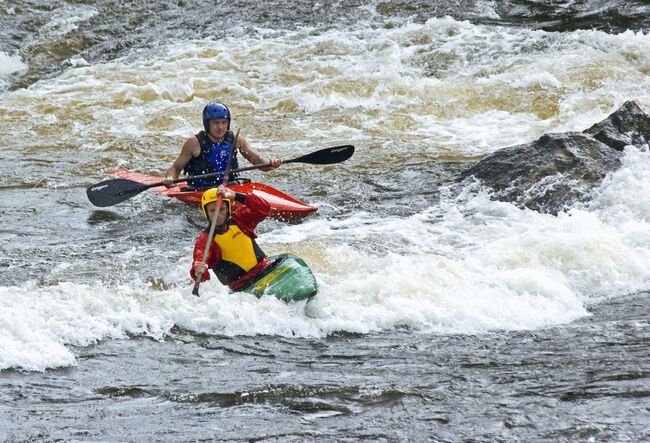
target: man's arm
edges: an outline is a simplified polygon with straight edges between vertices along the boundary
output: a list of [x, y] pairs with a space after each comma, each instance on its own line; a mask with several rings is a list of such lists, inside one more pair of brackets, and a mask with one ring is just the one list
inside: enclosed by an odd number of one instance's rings
[[165, 186], [169, 188], [173, 185], [172, 181], [177, 179], [184, 168], [192, 159], [200, 154], [200, 146], [197, 138], [194, 135], [185, 142], [179, 155], [173, 163], [167, 170], [163, 182]]
[[277, 158], [271, 158], [266, 160], [256, 151], [252, 147], [245, 137], [240, 135], [238, 141], [238, 148], [241, 153], [248, 161], [254, 165], [269, 163], [273, 164], [270, 167], [260, 168], [263, 171], [269, 171], [274, 169], [278, 167], [282, 164], [282, 160]]
[[201, 232], [196, 241], [193, 253], [193, 263], [190, 272], [191, 280], [196, 280], [198, 272], [202, 272], [202, 277], [201, 281], [204, 282], [210, 280], [209, 267], [214, 254], [212, 246], [208, 252], [208, 256], [205, 265], [202, 261], [205, 249], [207, 247], [208, 237], [208, 232]]

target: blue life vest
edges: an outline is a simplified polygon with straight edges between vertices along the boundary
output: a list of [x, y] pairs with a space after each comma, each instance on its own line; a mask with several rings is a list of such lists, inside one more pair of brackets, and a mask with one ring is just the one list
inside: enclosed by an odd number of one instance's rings
[[[218, 186], [223, 183], [223, 174], [227, 167], [228, 158], [233, 148], [234, 138], [232, 131], [228, 131], [225, 136], [223, 141], [217, 143], [210, 140], [206, 131], [200, 131], [196, 136], [199, 142], [201, 150], [199, 156], [193, 157], [183, 170], [187, 176], [192, 176], [206, 174], [216, 172], [222, 173], [212, 178], [200, 179], [188, 179], [189, 184], [195, 188], [206, 188]], [[239, 168], [237, 156], [235, 151], [232, 162], [231, 169]], [[230, 180], [237, 179], [237, 174], [235, 173], [230, 175]]]

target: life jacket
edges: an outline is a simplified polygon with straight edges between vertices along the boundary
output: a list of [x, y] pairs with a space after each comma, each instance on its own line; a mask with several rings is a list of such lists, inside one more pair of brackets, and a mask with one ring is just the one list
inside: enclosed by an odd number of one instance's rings
[[231, 220], [226, 232], [215, 235], [214, 242], [218, 245], [221, 255], [221, 259], [212, 269], [222, 284], [229, 285], [241, 278], [264, 260], [266, 256], [255, 240], [247, 235]]
[[[223, 181], [223, 174], [227, 167], [228, 159], [234, 144], [234, 134], [229, 130], [222, 141], [218, 143], [212, 141], [204, 130], [195, 135], [200, 144], [200, 153], [198, 157], [193, 157], [183, 170], [187, 176], [192, 176], [218, 172], [223, 172], [213, 178], [199, 179], [187, 179], [191, 186], [195, 188], [207, 188], [221, 185]], [[239, 167], [237, 156], [235, 151], [230, 169], [235, 169]], [[237, 173], [230, 174], [230, 180], [237, 179]]]

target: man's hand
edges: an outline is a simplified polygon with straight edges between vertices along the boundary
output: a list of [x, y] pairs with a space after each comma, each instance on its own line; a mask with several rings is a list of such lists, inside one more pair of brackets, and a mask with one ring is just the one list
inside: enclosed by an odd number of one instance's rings
[[277, 168], [278, 167], [283, 164], [283, 160], [282, 160], [278, 158], [271, 158], [267, 161], [261, 160], [260, 163], [265, 164], [270, 162], [271, 166], [264, 167], [259, 169], [266, 172]]
[[200, 261], [195, 261], [193, 267], [196, 274], [196, 275], [200, 274], [204, 274], [207, 272], [208, 268], [207, 264]]
[[224, 198], [229, 200], [233, 200], [235, 197], [235, 192], [231, 190], [223, 185], [218, 186], [218, 193]]
[[175, 179], [171, 176], [166, 176], [162, 181], [165, 187], [170, 188], [174, 186], [173, 180], [174, 181]]
[[271, 158], [270, 160], [269, 158], [269, 163], [271, 163], [271, 169], [274, 169], [278, 167], [283, 164], [283, 160], [282, 160], [278, 158]]

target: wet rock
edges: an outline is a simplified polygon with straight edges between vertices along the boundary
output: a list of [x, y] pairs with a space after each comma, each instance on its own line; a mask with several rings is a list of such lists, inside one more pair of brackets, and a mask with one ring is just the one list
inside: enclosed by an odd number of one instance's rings
[[460, 174], [460, 181], [472, 176], [494, 191], [494, 198], [541, 212], [555, 214], [580, 201], [584, 201], [588, 198], [590, 190], [597, 186], [607, 173], [619, 169], [623, 148], [630, 144], [640, 146], [647, 145], [650, 138], [650, 117], [634, 102], [627, 102], [604, 120], [584, 131], [545, 135], [533, 142], [502, 149], [488, 156]]
[[594, 125], [583, 132], [589, 135], [615, 149], [622, 151], [626, 145], [630, 145], [641, 146], [650, 144], [650, 116], [643, 111], [635, 101], [627, 101], [619, 109], [604, 120]]

